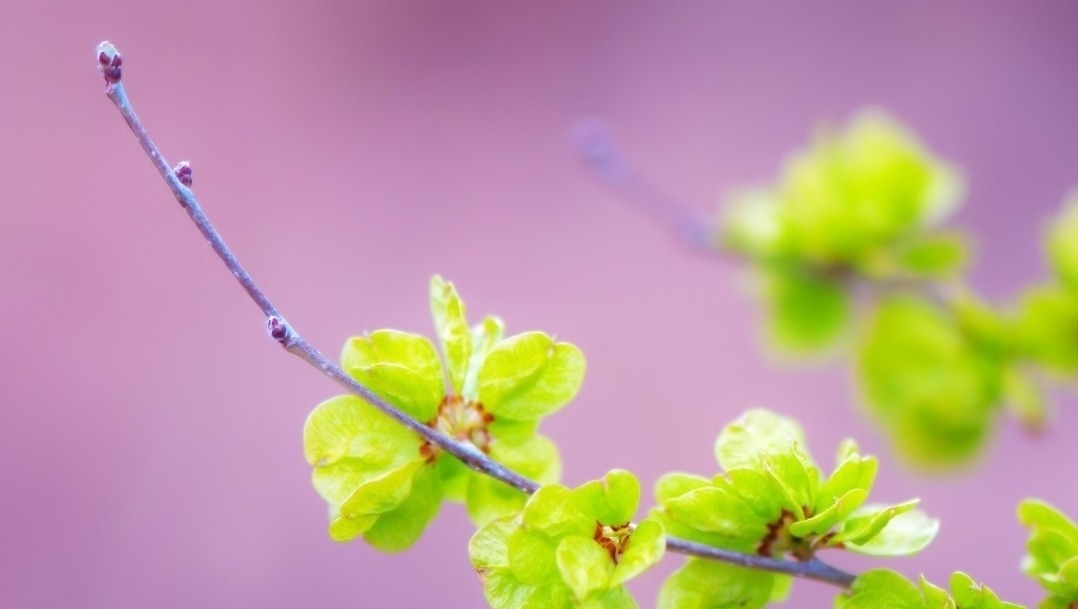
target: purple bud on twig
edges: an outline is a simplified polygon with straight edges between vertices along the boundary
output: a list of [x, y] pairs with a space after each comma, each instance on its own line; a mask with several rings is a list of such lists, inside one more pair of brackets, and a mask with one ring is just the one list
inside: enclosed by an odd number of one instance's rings
[[118, 83], [121, 79], [121, 72], [122, 58], [117, 48], [111, 42], [105, 41], [96, 46], [96, 52], [99, 68], [107, 83], [112, 84]]
[[289, 338], [290, 334], [290, 331], [286, 323], [280, 318], [276, 316], [271, 316], [267, 318], [267, 329], [271, 337], [278, 342], [284, 345]]
[[191, 167], [189, 161], [180, 161], [173, 169], [174, 174], [183, 185], [189, 188], [192, 186], [193, 180], [193, 172]]

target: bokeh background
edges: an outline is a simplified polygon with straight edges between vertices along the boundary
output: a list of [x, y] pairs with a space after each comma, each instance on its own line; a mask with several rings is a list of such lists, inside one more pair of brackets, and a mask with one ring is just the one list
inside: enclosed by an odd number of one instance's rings
[[[747, 407], [764, 405], [802, 420], [817, 458], [828, 463], [838, 440], [852, 435], [884, 460], [876, 495], [883, 501], [922, 496], [924, 509], [944, 520], [937, 542], [918, 557], [886, 562], [832, 558], [852, 570], [880, 564], [939, 580], [960, 567], [1015, 601], [1036, 604], [1038, 589], [1017, 572], [1024, 537], [1012, 514], [1019, 498], [1037, 494], [1078, 515], [1074, 400], [1066, 398], [1048, 433], [1033, 439], [1005, 420], [977, 466], [955, 474], [923, 476], [895, 462], [876, 427], [858, 410], [846, 361], [779, 362], [760, 345], [757, 313], [737, 264], [694, 254], [653, 221], [629, 209], [589, 174], [569, 144], [572, 125], [584, 117], [603, 117], [639, 169], [702, 212], [712, 211], [728, 188], [767, 179], [821, 119], [842, 120], [867, 103], [887, 108], [921, 134], [933, 150], [963, 166], [972, 189], [954, 223], [975, 234], [981, 251], [971, 274], [975, 287], [1000, 303], [1044, 274], [1038, 235], [1067, 190], [1078, 184], [1078, 4], [1059, 2], [747, 3], [202, 1], [0, 2], [4, 74], [0, 90], [0, 524], [0, 607], [480, 607], [485, 602], [465, 555], [471, 527], [459, 506], [449, 506], [412, 551], [393, 557], [327, 539], [324, 505], [311, 489], [300, 437], [306, 413], [337, 388], [265, 337], [262, 318], [189, 223], [104, 95], [91, 50], [107, 38], [124, 52], [124, 75], [137, 109], [170, 160], [192, 159], [197, 193], [232, 245], [301, 333], [332, 354], [350, 334], [387, 326], [429, 333], [426, 282], [435, 271], [457, 282], [474, 316], [495, 311], [515, 330], [545, 329], [582, 346], [590, 369], [579, 400], [544, 424], [563, 449], [566, 482], [574, 485], [617, 466], [637, 471], [647, 487], [666, 470], [714, 472], [711, 444], [720, 427]], [[788, 607], [829, 607], [834, 589], [799, 581]], [[645, 608], [679, 557], [632, 585]]]

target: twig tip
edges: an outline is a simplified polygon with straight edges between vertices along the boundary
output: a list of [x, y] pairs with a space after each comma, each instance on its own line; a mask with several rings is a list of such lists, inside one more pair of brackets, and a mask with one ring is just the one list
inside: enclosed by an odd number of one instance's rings
[[95, 51], [99, 69], [109, 85], [117, 83], [121, 80], [121, 72], [122, 58], [116, 46], [106, 40], [97, 45]]

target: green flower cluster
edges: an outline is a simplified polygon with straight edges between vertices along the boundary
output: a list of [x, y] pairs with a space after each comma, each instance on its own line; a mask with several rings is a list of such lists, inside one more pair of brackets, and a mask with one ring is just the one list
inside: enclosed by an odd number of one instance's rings
[[961, 236], [930, 230], [956, 208], [965, 190], [957, 170], [928, 153], [914, 136], [885, 114], [869, 111], [856, 116], [842, 132], [824, 131], [809, 148], [791, 155], [775, 185], [736, 192], [728, 204], [719, 244], [757, 262], [770, 314], [769, 329], [778, 347], [795, 350], [819, 349], [835, 341], [846, 327], [850, 311], [848, 281], [854, 274], [873, 278], [906, 279], [949, 277], [956, 273], [966, 259], [966, 244]]
[[967, 575], [956, 571], [950, 581], [951, 593], [930, 583], [922, 577], [917, 586], [896, 572], [881, 569], [869, 571], [858, 577], [849, 590], [838, 597], [835, 603], [837, 609], [1022, 609], [1021, 605], [1001, 601], [991, 589], [976, 583]]
[[1049, 504], [1036, 500], [1026, 500], [1018, 507], [1018, 517], [1021, 523], [1030, 529], [1030, 536], [1027, 542], [1028, 553], [1023, 562], [1023, 570], [1038, 581], [1050, 595], [1038, 606], [1042, 609], [1068, 609], [1078, 605], [1078, 525]]
[[[381, 397], [410, 416], [461, 441], [469, 442], [493, 459], [544, 484], [560, 478], [560, 462], [556, 445], [536, 432], [540, 419], [564, 406], [578, 393], [586, 368], [581, 350], [536, 331], [505, 338], [502, 321], [491, 316], [470, 328], [463, 303], [452, 284], [434, 276], [430, 286], [431, 310], [446, 365], [426, 337], [393, 330], [381, 330], [348, 340], [341, 356], [342, 368]], [[339, 396], [319, 404], [309, 416], [304, 429], [304, 455], [313, 468], [313, 486], [330, 506], [329, 535], [343, 542], [361, 535], [371, 544], [386, 551], [399, 551], [413, 544], [438, 511], [442, 498], [464, 502], [473, 520], [480, 524], [521, 509], [526, 495], [475, 472], [354, 396]]]
[[858, 345], [857, 370], [866, 403], [887, 432], [899, 453], [911, 462], [921, 466], [943, 465], [962, 461], [974, 456], [990, 432], [1003, 390], [1005, 354], [998, 321], [994, 314], [971, 300], [955, 301], [955, 310], [944, 311], [934, 304], [912, 296], [895, 296], [881, 301], [866, 325]]
[[528, 500], [521, 513], [493, 521], [477, 532], [470, 542], [469, 556], [483, 582], [486, 598], [493, 609], [548, 609], [576, 607], [594, 609], [628, 609], [638, 606], [622, 584], [659, 562], [665, 550], [664, 528], [656, 520], [646, 519], [635, 525], [631, 522], [639, 503], [640, 486], [635, 476], [625, 471], [613, 470], [603, 478], [572, 489], [556, 484], [542, 487]]
[[[804, 433], [795, 421], [764, 410], [750, 410], [722, 430], [715, 447], [717, 459], [724, 472], [711, 478], [681, 473], [668, 474], [656, 483], [657, 507], [653, 514], [671, 535], [743, 553], [808, 560], [823, 548], [844, 548], [858, 553], [882, 556], [909, 555], [922, 549], [935, 537], [939, 522], [916, 510], [917, 500], [890, 506], [866, 504], [877, 470], [876, 458], [860, 455], [855, 444], [848, 440], [839, 448], [834, 471], [825, 478], [807, 452]], [[673, 599], [699, 598], [707, 588], [696, 585], [702, 573], [713, 573], [715, 568], [692, 561], [664, 585], [663, 598]], [[757, 574], [757, 588], [770, 590], [768, 598], [775, 600], [784, 597], [789, 585], [789, 575]], [[670, 601], [661, 607], [682, 606]], [[769, 577], [772, 581], [766, 585], [761, 582]]]
[[1035, 287], [1025, 294], [1019, 306], [1017, 323], [1018, 349], [1023, 356], [1054, 373], [1072, 377], [1078, 373], [1078, 237], [1078, 191], [1070, 196], [1062, 212], [1049, 228], [1047, 239], [1047, 253], [1055, 281]]

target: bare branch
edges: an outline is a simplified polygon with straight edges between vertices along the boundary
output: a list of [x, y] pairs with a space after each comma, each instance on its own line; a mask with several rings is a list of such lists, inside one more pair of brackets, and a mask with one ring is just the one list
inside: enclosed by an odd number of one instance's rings
[[[189, 162], [182, 162], [173, 169], [168, 164], [141, 124], [130, 103], [121, 80], [121, 57], [112, 44], [103, 41], [97, 48], [99, 67], [106, 80], [106, 95], [115, 105], [177, 200], [226, 266], [266, 317], [268, 334], [289, 352], [297, 356], [345, 389], [430, 442], [438, 446], [471, 468], [528, 494], [538, 491], [539, 484], [493, 460], [470, 443], [459, 441], [403, 413], [357, 381], [302, 338], [285, 319], [237, 259], [205, 214], [190, 188], [192, 174]], [[798, 562], [733, 552], [673, 537], [667, 537], [667, 547], [670, 551], [758, 569], [786, 574], [848, 588], [855, 576], [832, 567], [815, 559]]]

